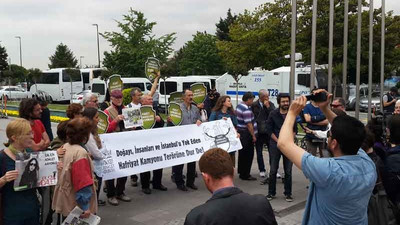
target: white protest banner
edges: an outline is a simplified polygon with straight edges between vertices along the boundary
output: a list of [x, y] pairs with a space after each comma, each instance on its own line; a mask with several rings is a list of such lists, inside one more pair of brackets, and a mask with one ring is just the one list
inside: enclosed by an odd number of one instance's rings
[[240, 141], [237, 137], [236, 131], [230, 119], [226, 120], [220, 120], [204, 123], [199, 126], [195, 125], [187, 125], [154, 129], [114, 133], [100, 135], [103, 145], [106, 150], [103, 162], [103, 179], [106, 180], [118, 178], [153, 170], [191, 162], [198, 161], [202, 154], [211, 148], [219, 147], [230, 152], [240, 150], [242, 147]]
[[18, 176], [14, 183], [14, 190], [19, 191], [37, 187], [42, 187], [56, 185], [57, 181], [57, 167], [58, 157], [56, 151], [41, 151], [24, 154], [18, 154], [15, 163], [15, 167], [19, 172]]

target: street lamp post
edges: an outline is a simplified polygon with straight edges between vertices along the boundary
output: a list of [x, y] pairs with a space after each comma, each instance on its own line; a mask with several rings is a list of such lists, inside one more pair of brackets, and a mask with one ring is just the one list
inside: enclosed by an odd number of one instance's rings
[[20, 36], [16, 36], [14, 37], [19, 39], [20, 54], [20, 65], [22, 68], [22, 52], [21, 37]]
[[98, 60], [98, 68], [100, 68], [100, 57], [99, 42], [99, 35], [98, 28], [98, 24], [93, 24], [91, 25], [96, 26], [97, 34], [97, 46]]
[[80, 56], [80, 68], [82, 69], [83, 68], [82, 65], [82, 58], [84, 58], [84, 56]]

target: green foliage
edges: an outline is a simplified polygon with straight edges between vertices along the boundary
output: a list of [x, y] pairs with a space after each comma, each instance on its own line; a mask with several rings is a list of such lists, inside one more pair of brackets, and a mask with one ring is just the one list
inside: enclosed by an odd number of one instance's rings
[[201, 32], [197, 32], [196, 35], [193, 35], [193, 40], [189, 41], [182, 47], [178, 53], [178, 60], [177, 60], [179, 75], [197, 75], [206, 74], [210, 75], [215, 74], [222, 74], [225, 72], [221, 58], [218, 54], [218, 50], [216, 44], [217, 38], [213, 35]]
[[113, 72], [107, 69], [106, 70], [102, 70], [100, 75], [100, 79], [107, 81], [109, 77], [113, 75]]
[[135, 77], [144, 77], [145, 75], [144, 68], [147, 58], [155, 56], [162, 64], [166, 62], [168, 56], [173, 50], [171, 46], [175, 40], [175, 33], [167, 34], [157, 38], [152, 34], [153, 27], [157, 24], [154, 22], [148, 22], [143, 13], [130, 9], [128, 14], [123, 16], [123, 22], [117, 21], [120, 32], [106, 32], [101, 35], [109, 42], [113, 49], [109, 52], [104, 52], [104, 66], [116, 73], [126, 76]]
[[0, 73], [8, 68], [8, 63], [7, 61], [8, 55], [6, 51], [5, 47], [4, 47], [0, 45]]
[[229, 36], [229, 26], [237, 19], [237, 15], [232, 16], [231, 9], [228, 9], [227, 16], [227, 17], [223, 19], [221, 17], [219, 23], [216, 24], [216, 37], [219, 39], [217, 40], [226, 41], [231, 41], [231, 39]]
[[28, 80], [34, 82], [32, 83], [36, 83], [40, 77], [40, 76], [42, 73], [42, 71], [40, 69], [36, 68], [30, 68], [32, 69], [28, 69]]
[[51, 56], [49, 57], [50, 63], [48, 66], [50, 69], [53, 68], [77, 68], [78, 62], [73, 53], [68, 47], [69, 46], [62, 44], [64, 43], [60, 43], [56, 48], [56, 49], [55, 53]]
[[123, 97], [123, 105], [125, 105], [125, 106], [129, 104], [132, 100], [131, 99], [130, 93], [132, 89], [133, 88], [127, 88], [129, 89], [125, 89], [122, 91]]
[[7, 70], [3, 71], [3, 79], [11, 82], [11, 84], [15, 84], [19, 82], [23, 82], [27, 78], [28, 72], [25, 68], [18, 65], [12, 64], [8, 66], [10, 66], [11, 70]]

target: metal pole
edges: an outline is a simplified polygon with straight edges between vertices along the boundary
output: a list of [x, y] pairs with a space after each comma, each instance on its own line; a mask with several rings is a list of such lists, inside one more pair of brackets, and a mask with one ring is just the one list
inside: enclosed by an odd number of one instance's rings
[[290, 67], [291, 65], [290, 74], [290, 79], [289, 83], [290, 91], [290, 95], [291, 99], [294, 99], [295, 93], [295, 70], [296, 70], [295, 66], [295, 62], [296, 42], [296, 32], [297, 12], [297, 4], [296, 0], [292, 0], [292, 12], [291, 31], [291, 56]]
[[330, 0], [329, 17], [329, 47], [328, 72], [328, 92], [331, 93], [332, 93], [332, 70], [333, 52], [333, 32], [334, 14], [334, 0]]
[[311, 65], [310, 88], [313, 89], [315, 88], [315, 64], [316, 46], [316, 31], [317, 23], [316, 25], [317, 19], [317, 0], [313, 0], [312, 22], [312, 33], [311, 52]]
[[21, 37], [19, 36], [14, 37], [19, 39], [20, 54], [20, 65], [22, 68], [22, 52]]
[[96, 26], [97, 36], [97, 46], [98, 60], [98, 68], [100, 68], [100, 57], [99, 42], [99, 35], [98, 28], [98, 24], [93, 24], [91, 25]]
[[343, 58], [342, 85], [342, 98], [344, 98], [347, 102], [347, 97], [346, 93], [347, 87], [347, 63], [348, 43], [348, 16], [349, 0], [345, 0], [344, 13], [344, 30], [343, 49]]
[[358, 16], [357, 23], [358, 21], [357, 28], [357, 47], [356, 74], [356, 94], [355, 113], [355, 118], [359, 119], [359, 108], [360, 94], [359, 90], [360, 84], [360, 70], [361, 50], [361, 19], [362, 21], [361, 14], [361, 9], [362, 11], [361, 4], [361, 0], [358, 0], [358, 10], [357, 14]]
[[82, 65], [82, 58], [84, 58], [84, 56], [80, 56], [80, 68], [82, 69], [83, 68]]
[[382, 16], [381, 33], [381, 62], [380, 81], [380, 85], [381, 105], [380, 103], [381, 108], [381, 112], [383, 112], [383, 102], [382, 98], [384, 90], [384, 64], [385, 46], [385, 0], [382, 0], [382, 4], [381, 8], [382, 12], [381, 18]]
[[370, 0], [369, 17], [369, 66], [368, 71], [369, 69], [368, 78], [368, 121], [370, 120], [371, 116], [371, 106], [372, 88], [372, 74], [373, 64], [372, 66], [373, 60], [373, 14], [374, 11], [373, 6], [373, 0]]

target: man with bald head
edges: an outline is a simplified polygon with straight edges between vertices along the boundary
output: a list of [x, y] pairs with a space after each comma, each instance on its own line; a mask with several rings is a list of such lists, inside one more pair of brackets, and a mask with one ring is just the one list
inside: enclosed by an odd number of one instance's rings
[[269, 92], [265, 89], [261, 89], [258, 94], [260, 98], [252, 104], [252, 110], [257, 123], [258, 133], [257, 132], [256, 150], [258, 167], [260, 172], [260, 177], [266, 177], [266, 171], [265, 167], [262, 153], [264, 145], [268, 145], [269, 141], [268, 132], [267, 122], [270, 112], [275, 109], [275, 105], [269, 100]]

